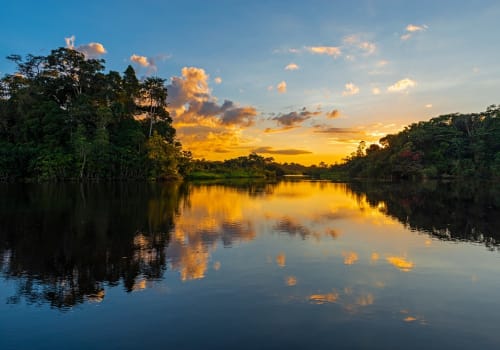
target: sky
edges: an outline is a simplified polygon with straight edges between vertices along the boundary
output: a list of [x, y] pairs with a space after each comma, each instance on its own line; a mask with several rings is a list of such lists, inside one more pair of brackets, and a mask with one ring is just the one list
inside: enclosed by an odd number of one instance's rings
[[85, 53], [88, 57], [105, 59], [107, 70], [124, 71], [129, 64], [135, 68], [139, 78], [155, 76], [167, 79], [169, 108], [179, 140], [197, 158], [220, 160], [248, 154], [252, 152], [284, 162], [311, 164], [338, 162], [355, 150], [360, 141], [375, 143], [386, 134], [398, 132], [411, 123], [450, 113], [481, 112], [489, 105], [500, 103], [500, 40], [498, 35], [499, 1], [374, 1], [267, 0], [157, 1], [102, 0], [64, 1], [5, 0], [0, 7], [0, 75], [11, 73], [16, 69], [5, 57], [10, 54], [46, 54], [59, 47], [70, 47]]

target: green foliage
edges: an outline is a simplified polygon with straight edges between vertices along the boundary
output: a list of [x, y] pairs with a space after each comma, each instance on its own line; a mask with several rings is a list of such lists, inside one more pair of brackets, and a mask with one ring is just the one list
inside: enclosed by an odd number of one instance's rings
[[17, 65], [17, 73], [5, 75], [0, 81], [0, 181], [25, 180], [52, 181], [70, 179], [88, 180], [121, 179], [169, 178], [173, 176], [184, 175], [190, 170], [191, 154], [182, 151], [180, 143], [175, 140], [175, 130], [167, 110], [165, 80], [160, 78], [147, 78], [142, 82], [138, 80], [132, 67], [128, 66], [123, 75], [117, 72], [104, 73], [104, 60], [88, 59], [78, 51], [60, 47], [46, 56], [27, 55], [24, 59], [17, 54], [7, 57]]
[[365, 148], [363, 140], [356, 152], [346, 159], [345, 163], [332, 168], [332, 173], [345, 174], [352, 178], [383, 178], [388, 179], [403, 178], [407, 179], [426, 178], [485, 178], [498, 177], [500, 173], [500, 106], [491, 105], [484, 112], [469, 114], [454, 114], [439, 116], [428, 121], [411, 124], [398, 134], [386, 136], [379, 141], [380, 145], [373, 144]]
[[279, 166], [278, 163], [275, 163], [273, 158], [267, 158], [260, 156], [255, 153], [252, 153], [247, 156], [243, 156], [223, 161], [214, 161], [196, 160], [192, 162], [192, 169], [189, 174], [189, 178], [194, 179], [209, 179], [232, 178], [272, 178], [276, 176], [276, 170]]

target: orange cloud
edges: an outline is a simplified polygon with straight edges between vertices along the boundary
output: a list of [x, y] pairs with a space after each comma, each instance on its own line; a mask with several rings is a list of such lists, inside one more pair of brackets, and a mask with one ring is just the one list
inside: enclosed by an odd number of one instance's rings
[[338, 118], [340, 115], [340, 111], [336, 109], [333, 110], [327, 114], [327, 118], [332, 119]]
[[208, 84], [209, 76], [203, 69], [195, 67], [183, 67], [181, 77], [173, 77], [171, 83], [167, 88], [169, 93], [168, 100], [170, 106], [169, 110], [174, 121], [174, 126], [184, 126], [188, 124], [208, 126], [214, 128], [225, 125], [230, 126], [248, 127], [254, 124], [254, 119], [257, 114], [257, 110], [251, 106], [239, 107], [232, 101], [226, 100], [221, 104], [218, 103], [216, 98], [212, 95]]
[[276, 87], [278, 92], [283, 94], [287, 92], [287, 83], [284, 81], [280, 81], [282, 82], [278, 83], [277, 87]]
[[275, 149], [271, 147], [266, 146], [262, 147], [256, 148], [252, 150], [253, 153], [262, 154], [271, 154], [290, 155], [309, 154], [313, 152], [311, 152], [306, 150], [294, 149]]
[[297, 284], [297, 280], [295, 276], [290, 276], [286, 278], [286, 285], [289, 286], [295, 286]]

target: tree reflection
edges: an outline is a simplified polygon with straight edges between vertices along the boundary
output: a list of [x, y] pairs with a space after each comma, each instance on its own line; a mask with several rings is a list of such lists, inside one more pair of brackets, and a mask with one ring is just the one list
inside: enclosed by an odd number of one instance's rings
[[106, 185], [44, 185], [0, 186], [0, 267], [4, 278], [16, 280], [17, 292], [8, 302], [17, 303], [24, 299], [29, 303], [49, 303], [53, 307], [66, 308], [85, 301], [101, 301], [105, 296], [105, 285], [117, 285], [121, 281], [128, 292], [134, 290], [138, 282], [162, 277], [166, 267], [165, 249], [169, 242], [169, 236], [180, 201], [187, 193], [187, 187], [179, 184], [161, 185], [127, 184]]
[[123, 285], [127, 292], [143, 289], [152, 281], [163, 278], [167, 268], [179, 271], [181, 280], [185, 281], [204, 277], [212, 252], [220, 242], [224, 247], [231, 247], [233, 242], [253, 240], [257, 236], [252, 222], [245, 219], [241, 207], [237, 205], [237, 199], [243, 196], [249, 198], [272, 194], [274, 185], [262, 182], [253, 183], [246, 181], [224, 186], [217, 184], [202, 185], [185, 183], [163, 184], [116, 183], [103, 185], [68, 184], [54, 185], [0, 185], [0, 271], [3, 277], [15, 281], [16, 293], [7, 301], [12, 303], [49, 304], [54, 308], [66, 309], [83, 302], [99, 302], [104, 299], [107, 286]]
[[491, 249], [497, 249], [500, 242], [500, 218], [498, 214], [500, 209], [500, 186], [493, 183], [461, 182], [442, 182], [430, 181], [422, 183], [401, 183], [397, 184], [369, 183], [355, 183], [349, 184], [349, 189], [359, 198], [364, 197], [371, 206], [385, 212], [388, 215], [407, 225], [410, 229], [425, 232], [436, 238], [443, 240], [470, 241], [483, 243]]

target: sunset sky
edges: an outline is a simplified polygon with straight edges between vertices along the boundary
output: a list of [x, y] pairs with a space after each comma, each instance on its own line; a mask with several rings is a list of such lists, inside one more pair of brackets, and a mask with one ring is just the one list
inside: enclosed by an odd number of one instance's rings
[[[0, 57], [12, 54], [49, 54], [50, 50], [62, 46], [73, 47], [91, 57], [106, 59], [106, 69], [123, 72], [130, 63], [141, 78], [153, 75], [168, 78], [169, 108], [180, 140], [197, 158], [224, 159], [255, 152], [282, 161], [310, 164], [322, 161], [333, 163], [354, 151], [359, 141], [374, 142], [386, 134], [397, 132], [410, 123], [453, 112], [480, 112], [491, 104], [500, 103], [500, 45], [498, 24], [500, 16], [500, 1], [271, 1], [188, 1], [102, 1], [7, 1], [2, 2], [0, 14]], [[0, 75], [12, 73], [15, 67], [3, 58], [0, 62]]]

